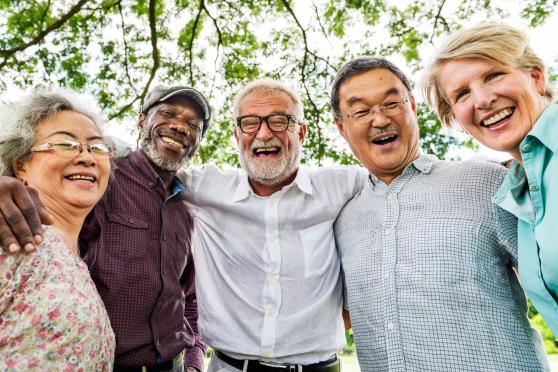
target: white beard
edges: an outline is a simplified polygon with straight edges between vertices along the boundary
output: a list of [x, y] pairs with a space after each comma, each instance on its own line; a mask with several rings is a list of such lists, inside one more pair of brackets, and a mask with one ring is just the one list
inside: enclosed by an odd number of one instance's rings
[[[251, 144], [250, 149], [239, 153], [239, 161], [249, 178], [264, 185], [271, 186], [280, 183], [289, 177], [295, 172], [299, 165], [301, 144], [297, 137], [295, 132], [290, 132], [289, 135], [291, 146], [289, 153], [285, 153], [285, 148], [281, 141], [275, 137], [270, 140], [265, 142], [255, 139]], [[282, 157], [274, 159], [260, 159], [253, 155], [253, 150], [258, 147], [268, 147], [270, 146], [276, 146], [281, 148]]]

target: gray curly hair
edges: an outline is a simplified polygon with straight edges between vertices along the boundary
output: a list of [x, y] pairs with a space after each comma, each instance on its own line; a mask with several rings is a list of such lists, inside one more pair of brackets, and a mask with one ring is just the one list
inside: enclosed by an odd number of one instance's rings
[[30, 93], [20, 100], [13, 102], [4, 102], [0, 109], [3, 114], [0, 120], [0, 175], [16, 177], [13, 166], [15, 162], [26, 160], [31, 154], [30, 150], [35, 141], [37, 132], [37, 124], [63, 110], [71, 110], [83, 114], [92, 120], [100, 130], [101, 124], [105, 122], [104, 117], [92, 98], [68, 89], [59, 88], [53, 89], [42, 86], [34, 87]]

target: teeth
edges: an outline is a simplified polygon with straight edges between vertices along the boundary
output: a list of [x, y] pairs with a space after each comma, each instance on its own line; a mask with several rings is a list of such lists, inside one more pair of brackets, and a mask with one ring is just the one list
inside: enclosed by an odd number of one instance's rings
[[184, 146], [181, 143], [170, 138], [166, 137], [161, 137], [162, 141], [173, 146], [182, 148]]
[[255, 153], [266, 152], [274, 152], [279, 151], [279, 148], [274, 146], [275, 147], [265, 147], [257, 148], [255, 149]]
[[395, 136], [393, 135], [387, 135], [389, 136], [381, 137], [380, 137], [375, 140], [379, 141], [383, 141], [391, 138]]
[[487, 119], [483, 121], [484, 126], [489, 126], [499, 121], [512, 114], [513, 110], [508, 108], [500, 112], [494, 116]]
[[95, 178], [90, 176], [76, 175], [71, 175], [67, 177], [67, 179], [72, 180], [83, 180], [93, 182], [95, 181]]

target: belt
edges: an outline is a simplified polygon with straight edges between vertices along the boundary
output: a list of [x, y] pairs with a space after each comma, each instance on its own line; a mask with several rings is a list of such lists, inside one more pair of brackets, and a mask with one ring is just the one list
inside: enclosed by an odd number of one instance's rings
[[173, 359], [160, 363], [155, 364], [157, 365], [145, 365], [127, 366], [123, 366], [115, 364], [114, 367], [113, 372], [151, 372], [168, 371], [172, 371], [175, 361], [180, 360], [178, 361], [183, 362], [183, 353], [181, 352], [178, 356]]
[[173, 360], [172, 360], [154, 365], [148, 365], [126, 366], [114, 365], [113, 372], [152, 372], [167, 371], [172, 370], [173, 366]]
[[[340, 363], [336, 356], [326, 361], [308, 365], [286, 364], [281, 364], [255, 360], [241, 360], [233, 358], [215, 349], [214, 351], [217, 357], [237, 369], [248, 372], [340, 372]], [[247, 363], [247, 368], [244, 370], [244, 364]]]

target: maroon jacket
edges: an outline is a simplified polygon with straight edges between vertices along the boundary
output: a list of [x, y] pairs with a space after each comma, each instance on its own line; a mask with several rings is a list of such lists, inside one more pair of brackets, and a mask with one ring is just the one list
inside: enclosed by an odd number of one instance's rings
[[192, 366], [202, 370], [205, 345], [200, 339], [197, 327], [197, 307], [195, 293], [194, 268], [190, 246], [193, 221], [179, 194], [182, 184], [175, 180], [175, 193], [166, 199], [164, 184], [142, 151], [134, 151], [127, 158], [118, 159], [114, 180], [110, 183], [105, 195], [88, 217], [80, 235], [80, 253], [87, 265], [100, 295], [104, 302], [116, 336], [116, 350], [115, 365], [141, 365], [156, 364], [157, 354], [164, 361], [171, 360], [185, 349], [185, 366]]

